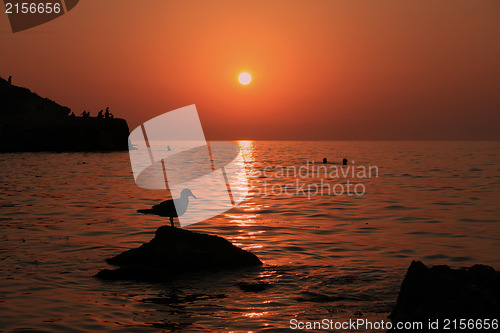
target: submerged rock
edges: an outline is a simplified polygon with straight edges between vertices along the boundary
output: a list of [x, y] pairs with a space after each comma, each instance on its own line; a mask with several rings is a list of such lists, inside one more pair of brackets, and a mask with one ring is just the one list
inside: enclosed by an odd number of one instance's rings
[[413, 261], [410, 266], [402, 283], [400, 293], [397, 299], [397, 303], [389, 317], [393, 321], [393, 328], [397, 322], [421, 321], [426, 329], [429, 319], [439, 319], [439, 329], [443, 329], [444, 319], [454, 320], [468, 319], [500, 319], [500, 272], [496, 272], [492, 267], [483, 265], [475, 265], [469, 268], [453, 269], [444, 265], [434, 266], [429, 268], [419, 261]]
[[163, 226], [157, 229], [155, 236], [150, 242], [142, 245], [139, 248], [128, 250], [106, 261], [110, 264], [120, 267], [114, 270], [103, 269], [95, 276], [102, 279], [119, 280], [158, 281], [171, 279], [178, 273], [203, 270], [214, 270], [237, 267], [257, 265], [263, 265], [255, 254], [237, 247], [222, 237], [194, 232], [184, 229], [167, 226]]

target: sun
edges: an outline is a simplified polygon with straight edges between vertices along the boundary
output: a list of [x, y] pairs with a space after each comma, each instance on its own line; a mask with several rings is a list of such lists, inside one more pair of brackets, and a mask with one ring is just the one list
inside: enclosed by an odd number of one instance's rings
[[248, 85], [251, 81], [252, 79], [250, 74], [245, 72], [244, 72], [240, 74], [238, 79], [240, 83], [244, 85]]

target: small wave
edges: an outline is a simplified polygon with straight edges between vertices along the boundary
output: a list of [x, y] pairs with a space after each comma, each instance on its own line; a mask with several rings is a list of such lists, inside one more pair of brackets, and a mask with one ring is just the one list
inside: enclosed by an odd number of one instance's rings
[[390, 206], [383, 207], [386, 209], [395, 210], [406, 210], [417, 209], [414, 207], [410, 207], [399, 205], [392, 205]]
[[224, 294], [207, 295], [205, 294], [193, 294], [183, 295], [171, 294], [161, 297], [147, 298], [140, 300], [144, 303], [163, 304], [169, 305], [170, 304], [177, 304], [190, 303], [202, 300], [219, 299], [228, 297]]
[[456, 257], [451, 257], [450, 260], [456, 262], [472, 261], [473, 259], [473, 258], [466, 256], [460, 256]]
[[448, 233], [441, 233], [422, 231], [415, 231], [406, 233], [408, 235], [427, 236], [446, 237], [448, 237], [452, 235]]
[[449, 259], [450, 257], [446, 255], [442, 254], [432, 254], [434, 255], [430, 255], [424, 256], [424, 259], [432, 260], [435, 259]]
[[308, 291], [305, 291], [300, 293], [301, 296], [294, 299], [300, 302], [310, 302], [323, 303], [341, 301], [350, 301], [348, 300], [357, 301], [361, 301], [374, 300], [377, 299], [369, 295], [364, 294], [350, 295], [339, 295], [335, 296], [322, 294]]
[[320, 303], [331, 302], [347, 300], [347, 298], [342, 296], [330, 296], [307, 291], [305, 292], [300, 292], [301, 296], [294, 299], [300, 302], [315, 302]]
[[431, 219], [418, 217], [408, 216], [405, 216], [401, 217], [395, 218], [395, 220], [400, 221], [410, 222], [421, 223], [430, 223], [428, 224], [442, 223], [442, 221]]
[[[185, 330], [187, 326], [193, 325], [192, 323], [188, 322], [178, 322], [168, 321], [164, 321], [162, 322], [146, 322], [145, 324], [149, 325], [155, 328], [162, 329], [168, 329], [168, 331], [173, 331], [171, 332], [177, 331], [181, 331]], [[123, 324], [119, 326], [128, 327], [133, 327], [133, 325], [123, 325]], [[121, 323], [116, 323], [119, 324]]]
[[432, 254], [434, 255], [430, 255], [423, 257], [426, 259], [432, 260], [433, 259], [444, 259], [449, 260], [455, 262], [464, 262], [473, 260], [473, 258], [466, 256], [450, 256], [443, 254]]
[[270, 283], [261, 281], [257, 282], [249, 282], [241, 281], [236, 284], [242, 291], [249, 292], [258, 292], [263, 291], [267, 289], [273, 285]]
[[332, 284], [337, 285], [343, 285], [352, 284], [359, 281], [360, 277], [356, 275], [343, 275], [345, 276], [331, 277], [322, 282], [321, 284], [326, 285]]
[[435, 202], [431, 203], [434, 205], [447, 206], [456, 205], [460, 205], [463, 203], [457, 203], [449, 202], [437, 201], [439, 202]]
[[484, 219], [465, 218], [464, 218], [460, 219], [458, 219], [458, 221], [463, 222], [468, 222], [485, 223], [494, 223], [499, 222], [498, 220]]

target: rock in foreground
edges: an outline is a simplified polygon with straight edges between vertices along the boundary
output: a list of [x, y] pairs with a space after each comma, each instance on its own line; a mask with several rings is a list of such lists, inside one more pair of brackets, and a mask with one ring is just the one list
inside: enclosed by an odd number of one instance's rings
[[440, 329], [443, 329], [444, 319], [457, 319], [457, 323], [461, 319], [473, 319], [500, 318], [500, 272], [496, 272], [492, 267], [481, 265], [475, 265], [469, 268], [453, 269], [444, 265], [434, 266], [429, 268], [419, 261], [413, 261], [409, 268], [403, 281], [397, 303], [389, 317], [393, 323], [400, 322], [420, 321], [427, 325], [429, 319], [440, 319]]
[[155, 237], [149, 242], [135, 249], [128, 250], [106, 261], [110, 264], [120, 267], [114, 270], [103, 269], [95, 276], [102, 279], [117, 280], [158, 281], [171, 279], [177, 273], [205, 270], [212, 271], [218, 269], [258, 265], [263, 265], [256, 255], [235, 246], [222, 237], [194, 232], [188, 230], [167, 226], [163, 226], [157, 229]]

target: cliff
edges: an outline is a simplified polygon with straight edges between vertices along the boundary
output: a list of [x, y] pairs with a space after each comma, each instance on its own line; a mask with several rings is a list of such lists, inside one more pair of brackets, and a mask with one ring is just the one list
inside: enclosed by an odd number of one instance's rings
[[0, 77], [0, 152], [55, 151], [59, 152], [74, 151], [108, 151], [127, 150], [129, 130], [127, 122], [123, 119], [106, 119], [74, 117], [70, 116], [71, 109], [60, 105], [53, 101], [39, 96], [26, 88], [15, 86]]

